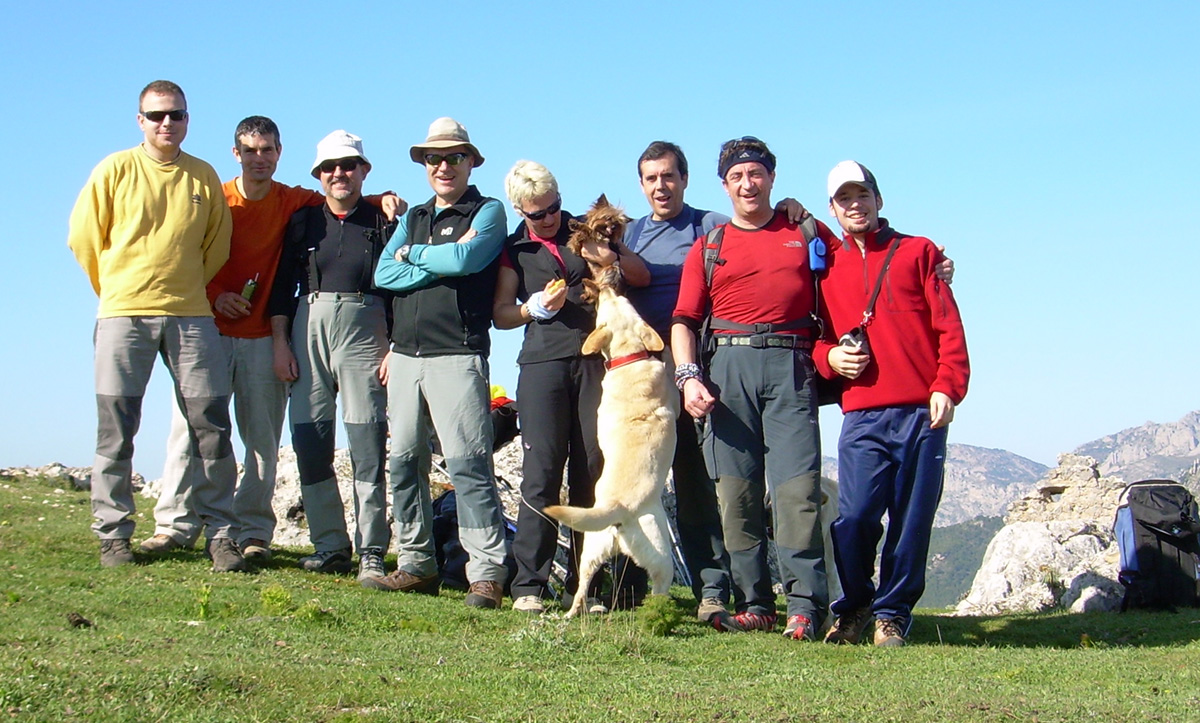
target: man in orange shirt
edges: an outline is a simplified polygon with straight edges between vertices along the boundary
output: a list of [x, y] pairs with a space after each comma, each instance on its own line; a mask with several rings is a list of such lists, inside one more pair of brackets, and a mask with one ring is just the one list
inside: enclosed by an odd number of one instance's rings
[[[229, 365], [235, 417], [245, 450], [243, 472], [237, 486], [233, 508], [241, 530], [238, 543], [246, 559], [264, 561], [271, 557], [270, 545], [276, 522], [272, 506], [277, 458], [289, 387], [277, 378], [273, 370], [273, 350], [267, 305], [281, 253], [284, 231], [291, 215], [300, 208], [324, 204], [324, 196], [319, 192], [273, 180], [282, 149], [278, 127], [270, 118], [250, 115], [236, 126], [233, 153], [243, 173], [222, 185], [234, 222], [229, 260], [206, 287]], [[144, 552], [163, 553], [194, 544], [202, 526], [189, 501], [195, 462], [189, 453], [186, 424], [175, 408], [159, 499], [155, 509], [156, 534], [140, 544]], [[406, 204], [393, 194], [373, 198], [390, 217], [406, 211]]]

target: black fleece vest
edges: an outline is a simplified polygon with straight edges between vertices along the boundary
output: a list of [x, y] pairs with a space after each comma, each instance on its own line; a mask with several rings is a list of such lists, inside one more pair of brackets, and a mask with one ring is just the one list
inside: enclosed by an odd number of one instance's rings
[[[393, 302], [394, 317], [391, 337], [396, 351], [411, 356], [433, 356], [457, 354], [488, 354], [490, 350], [489, 331], [498, 264], [498, 258], [481, 271], [464, 276], [443, 277], [422, 288], [405, 292], [396, 292]], [[434, 207], [435, 199], [412, 209], [405, 218], [410, 245], [454, 243], [469, 230], [473, 219], [489, 198], [483, 197], [473, 184], [453, 206], [439, 210]]]
[[548, 282], [562, 277], [567, 283], [567, 299], [560, 311], [551, 319], [544, 321], [535, 320], [526, 325], [523, 344], [517, 360], [518, 364], [523, 364], [576, 357], [580, 355], [582, 344], [595, 325], [594, 308], [581, 300], [582, 279], [589, 277], [589, 268], [584, 260], [567, 249], [566, 243], [570, 236], [569, 223], [571, 217], [564, 211], [555, 241], [566, 268], [566, 275], [550, 251], [540, 243], [530, 238], [525, 223], [508, 239], [508, 254], [518, 278], [517, 298], [526, 301], [532, 293], [543, 290]]

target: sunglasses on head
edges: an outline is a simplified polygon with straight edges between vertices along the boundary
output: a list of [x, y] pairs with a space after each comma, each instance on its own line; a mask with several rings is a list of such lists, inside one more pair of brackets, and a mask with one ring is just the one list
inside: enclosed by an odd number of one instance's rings
[[557, 200], [545, 209], [534, 212], [521, 212], [527, 219], [534, 221], [540, 221], [549, 215], [557, 213], [561, 210], [562, 205], [561, 196]]
[[175, 122], [181, 122], [187, 118], [187, 111], [184, 109], [174, 109], [172, 110], [151, 110], [142, 112], [143, 117], [155, 123], [161, 123], [164, 119], [168, 117]]
[[428, 153], [424, 155], [424, 160], [427, 165], [436, 167], [441, 165], [444, 160], [449, 166], [457, 166], [470, 155], [461, 151], [444, 155], [440, 154]]
[[358, 158], [345, 158], [343, 159], [327, 160], [322, 162], [319, 166], [319, 170], [324, 173], [331, 174], [339, 167], [345, 172], [351, 172], [357, 169], [363, 162]]

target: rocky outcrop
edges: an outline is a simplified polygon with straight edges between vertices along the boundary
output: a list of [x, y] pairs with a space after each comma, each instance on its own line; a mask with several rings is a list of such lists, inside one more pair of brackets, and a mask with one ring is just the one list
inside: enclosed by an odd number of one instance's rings
[[1004, 526], [992, 540], [968, 595], [956, 608], [957, 614], [984, 615], [1064, 609], [1073, 611], [1118, 610], [1124, 589], [1117, 581], [1118, 552], [1111, 528], [1123, 480], [1101, 476], [1095, 459], [1067, 453], [1059, 457], [1059, 466], [1038, 483], [1036, 490], [1011, 504]]

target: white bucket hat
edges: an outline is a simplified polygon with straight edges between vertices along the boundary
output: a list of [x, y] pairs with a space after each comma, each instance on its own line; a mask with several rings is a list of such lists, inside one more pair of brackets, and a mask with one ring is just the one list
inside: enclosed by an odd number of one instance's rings
[[360, 158], [368, 167], [372, 166], [363, 153], [362, 139], [343, 130], [336, 130], [325, 137], [318, 143], [316, 156], [310, 174], [315, 178], [319, 178], [319, 167], [324, 161], [355, 157]]
[[410, 150], [410, 158], [417, 163], [424, 164], [424, 156], [426, 151], [462, 146], [466, 146], [474, 159], [473, 167], [481, 166], [485, 159], [476, 147], [471, 142], [466, 128], [460, 123], [449, 117], [443, 117], [437, 119], [430, 125], [426, 141], [420, 144], [413, 145]]

